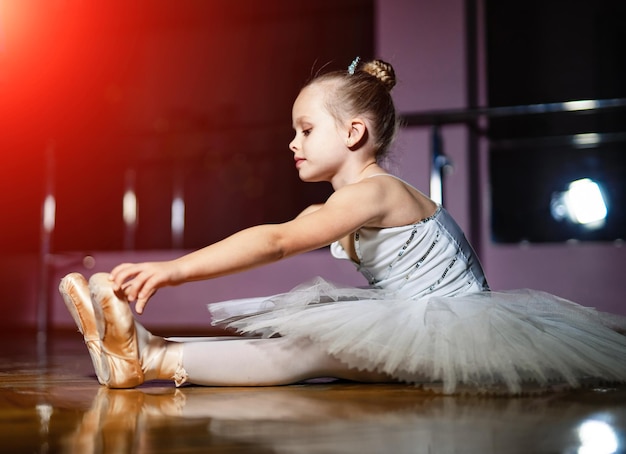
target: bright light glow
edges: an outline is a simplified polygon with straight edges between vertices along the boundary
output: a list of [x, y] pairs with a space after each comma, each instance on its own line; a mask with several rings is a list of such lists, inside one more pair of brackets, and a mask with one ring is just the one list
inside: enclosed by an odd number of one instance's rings
[[614, 430], [611, 425], [605, 422], [597, 420], [589, 420], [582, 423], [578, 430], [578, 434], [580, 439], [581, 445], [578, 450], [578, 454], [609, 454], [616, 453], [619, 447], [618, 438]]
[[573, 222], [581, 224], [590, 224], [600, 222], [606, 218], [607, 212], [607, 208], [598, 184], [590, 179], [586, 178], [570, 183], [569, 188], [564, 195], [564, 203], [567, 208], [569, 217]]
[[181, 197], [175, 197], [172, 202], [171, 213], [171, 226], [172, 232], [174, 236], [178, 237], [184, 233], [185, 221], [185, 203]]
[[55, 197], [52, 195], [48, 195], [45, 199], [43, 209], [43, 225], [45, 232], [50, 233], [54, 230], [55, 226], [56, 206]]
[[49, 404], [36, 404], [36, 410], [39, 417], [40, 431], [43, 434], [47, 434], [49, 431], [49, 425], [53, 411], [53, 407]]
[[126, 226], [133, 227], [137, 224], [137, 201], [135, 192], [132, 190], [127, 190], [124, 195], [123, 200], [123, 219]]
[[585, 133], [581, 134], [576, 134], [573, 139], [575, 144], [581, 146], [588, 146], [597, 145], [600, 141], [600, 135], [596, 133]]
[[596, 108], [598, 103], [594, 100], [580, 100], [578, 101], [573, 101], [565, 102], [564, 105], [565, 110], [570, 111], [587, 110]]
[[438, 172], [435, 171], [431, 172], [430, 187], [430, 198], [435, 202], [441, 205], [443, 201], [443, 197], [441, 184], [442, 184], [441, 178]]
[[[5, 49], [5, 36], [3, 24], [2, 15], [0, 15], [0, 53], [4, 53]], [[0, 9], [0, 13], [2, 12]]]
[[566, 191], [553, 194], [551, 202], [551, 211], [553, 216], [556, 220], [560, 221], [566, 218], [574, 223], [583, 225], [589, 229], [594, 229], [602, 227], [604, 225], [608, 210], [600, 188], [597, 183], [587, 177], [570, 183]]

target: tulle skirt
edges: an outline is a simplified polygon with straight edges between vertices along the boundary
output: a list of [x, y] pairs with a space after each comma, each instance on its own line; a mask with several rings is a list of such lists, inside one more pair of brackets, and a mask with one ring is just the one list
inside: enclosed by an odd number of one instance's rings
[[626, 317], [603, 313], [541, 291], [527, 290], [470, 293], [451, 297], [434, 296], [412, 299], [381, 289], [340, 287], [318, 278], [286, 293], [269, 297], [228, 301], [208, 305], [214, 324], [234, 328], [240, 332], [268, 337], [277, 335], [309, 339], [349, 366], [357, 369], [384, 372], [395, 379], [447, 393], [463, 392], [519, 394], [528, 389], [537, 390], [626, 382], [626, 336], [620, 333], [626, 329]]

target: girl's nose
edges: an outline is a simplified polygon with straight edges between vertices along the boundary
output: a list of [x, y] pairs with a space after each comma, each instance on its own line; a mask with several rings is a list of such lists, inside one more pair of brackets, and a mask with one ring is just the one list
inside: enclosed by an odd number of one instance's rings
[[296, 152], [298, 148], [296, 142], [296, 138], [294, 138], [289, 144], [289, 149], [293, 152], [295, 153]]

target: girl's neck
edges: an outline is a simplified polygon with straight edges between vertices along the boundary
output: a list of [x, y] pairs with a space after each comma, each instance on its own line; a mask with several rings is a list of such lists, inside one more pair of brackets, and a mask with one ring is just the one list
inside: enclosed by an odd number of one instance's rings
[[355, 183], [371, 175], [378, 173], [386, 173], [375, 161], [365, 163], [359, 166], [356, 166], [352, 169], [346, 169], [346, 171], [341, 174], [336, 174], [331, 183], [336, 191], [344, 186]]

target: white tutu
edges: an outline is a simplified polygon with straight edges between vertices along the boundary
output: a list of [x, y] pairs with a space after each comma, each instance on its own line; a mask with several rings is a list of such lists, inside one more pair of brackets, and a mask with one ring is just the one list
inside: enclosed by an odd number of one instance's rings
[[331, 244], [331, 253], [337, 258], [351, 260], [369, 283], [368, 289], [335, 286], [320, 278], [284, 294], [271, 297], [227, 302], [209, 305], [214, 323], [225, 324], [242, 332], [268, 336], [279, 335], [296, 339], [307, 338], [351, 367], [385, 373], [396, 379], [449, 393], [460, 392], [518, 393], [561, 385], [575, 387], [600, 382], [626, 382], [626, 337], [616, 331], [626, 331], [626, 318], [604, 314], [543, 292], [531, 290], [490, 292], [480, 263], [459, 226], [442, 206], [432, 216], [411, 225], [383, 228], [362, 227], [354, 235], [353, 245], [357, 261], [337, 243]]
[[601, 313], [544, 292], [529, 290], [498, 292], [486, 291], [450, 297], [430, 296], [409, 300], [387, 290], [339, 287], [319, 278], [287, 293], [266, 298], [227, 301], [209, 305], [213, 323], [234, 328], [243, 333], [310, 339], [351, 367], [387, 373], [396, 379], [451, 393], [460, 391], [521, 393], [528, 386], [546, 389], [555, 385], [578, 387], [588, 383], [626, 381], [626, 337], [615, 330], [626, 330], [626, 318]]

